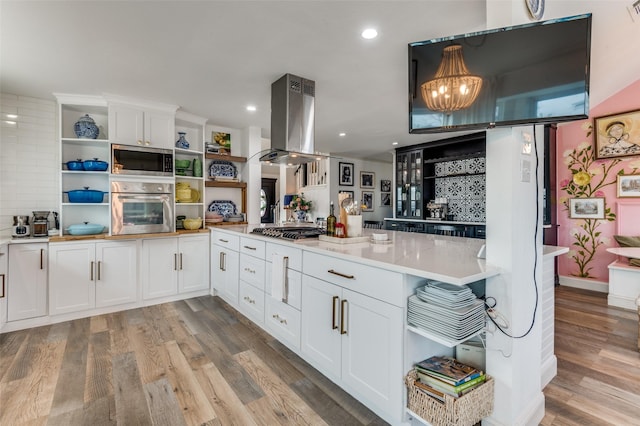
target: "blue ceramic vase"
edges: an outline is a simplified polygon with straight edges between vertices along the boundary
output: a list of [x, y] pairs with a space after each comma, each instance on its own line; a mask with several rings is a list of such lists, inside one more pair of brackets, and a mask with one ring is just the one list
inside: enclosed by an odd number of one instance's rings
[[99, 129], [94, 120], [87, 114], [86, 114], [78, 120], [74, 125], [74, 132], [78, 138], [97, 139], [99, 133]]
[[179, 138], [175, 145], [178, 148], [185, 149], [189, 149], [189, 143], [185, 138], [186, 133], [184, 132], [178, 132], [179, 136]]

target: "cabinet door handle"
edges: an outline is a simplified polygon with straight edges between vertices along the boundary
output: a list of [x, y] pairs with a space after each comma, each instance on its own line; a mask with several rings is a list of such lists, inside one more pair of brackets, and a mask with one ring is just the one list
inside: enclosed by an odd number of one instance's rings
[[245, 245], [244, 248], [251, 250], [255, 250], [254, 251], [258, 248], [254, 247], [253, 247]]
[[140, 145], [144, 144], [143, 143], [142, 140], [137, 140], [137, 144]]
[[90, 281], [93, 281], [94, 279], [94, 261], [91, 261], [90, 264]]
[[177, 270], [177, 253], [174, 253], [174, 270]]
[[344, 274], [336, 271], [332, 269], [331, 269], [327, 271], [329, 273], [340, 276], [344, 278], [350, 279], [354, 279], [355, 278], [354, 275]]
[[336, 302], [339, 301], [339, 297], [337, 296], [333, 296], [332, 305], [332, 328], [333, 330], [338, 329], [338, 325], [336, 323]]
[[230, 241], [223, 239], [219, 239], [219, 241], [224, 243], [228, 243]]
[[44, 269], [44, 249], [41, 249], [40, 252], [40, 268], [41, 270]]
[[179, 269], [182, 270], [183, 268], [183, 253], [180, 253], [179, 258]]
[[97, 280], [101, 280], [101, 261], [98, 261], [97, 264]]
[[151, 145], [151, 142], [147, 140], [144, 144], [147, 146]]
[[283, 284], [284, 282], [283, 295], [282, 302], [289, 304], [288, 303], [288, 297], [289, 287], [288, 272], [287, 274], [288, 268], [288, 264], [289, 258], [290, 257], [287, 256], [283, 257], [283, 269], [284, 273]]
[[340, 324], [340, 334], [342, 335], [347, 334], [347, 331], [345, 327], [346, 318], [345, 315], [345, 308], [348, 302], [347, 300], [343, 300], [342, 299], [341, 304], [340, 317], [341, 315]]
[[5, 274], [0, 274], [1, 278], [2, 276], [2, 280], [1, 291], [0, 298], [4, 298], [5, 296]]
[[223, 271], [227, 270], [226, 269], [226, 253], [224, 252], [220, 252], [219, 255], [219, 269]]

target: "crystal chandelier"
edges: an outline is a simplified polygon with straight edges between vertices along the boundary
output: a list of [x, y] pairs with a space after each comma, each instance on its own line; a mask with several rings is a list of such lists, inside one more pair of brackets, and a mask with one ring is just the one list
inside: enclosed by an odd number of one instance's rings
[[467, 108], [473, 104], [477, 97], [482, 86], [482, 77], [471, 75], [464, 62], [462, 51], [462, 46], [458, 44], [454, 44], [443, 48], [442, 60], [433, 79], [426, 82], [421, 85], [422, 96], [427, 105], [430, 110], [448, 113]]

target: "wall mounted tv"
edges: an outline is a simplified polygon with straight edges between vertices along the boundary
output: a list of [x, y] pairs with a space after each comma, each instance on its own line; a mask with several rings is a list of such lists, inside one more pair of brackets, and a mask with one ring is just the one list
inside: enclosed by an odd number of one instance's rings
[[[577, 16], [417, 42], [409, 44], [409, 133], [429, 133], [536, 123], [553, 123], [588, 118], [591, 27], [591, 13]], [[465, 64], [468, 74], [482, 78], [476, 99], [467, 108], [461, 95], [449, 105], [446, 96], [452, 96], [450, 91], [462, 94], [472, 92], [470, 81], [454, 81], [453, 86], [444, 84], [445, 79], [435, 79], [436, 73], [447, 74], [447, 69], [439, 70], [445, 46], [460, 45], [464, 66], [461, 72], [459, 62], [448, 61], [442, 64], [458, 69], [453, 73], [463, 72]], [[430, 104], [425, 101], [425, 97], [431, 97]], [[460, 50], [451, 46], [448, 51]]]

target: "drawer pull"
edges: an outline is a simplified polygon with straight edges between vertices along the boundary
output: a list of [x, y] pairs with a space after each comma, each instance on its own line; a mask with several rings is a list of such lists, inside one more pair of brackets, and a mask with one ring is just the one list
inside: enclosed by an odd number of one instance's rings
[[230, 241], [223, 239], [219, 238], [219, 241], [224, 243], [228, 243]]
[[338, 325], [336, 323], [336, 303], [339, 299], [339, 297], [337, 296], [333, 296], [332, 305], [332, 328], [333, 330], [338, 329]]
[[249, 273], [255, 274], [256, 272], [256, 271], [249, 268], [245, 267], [244, 270], [245, 271]]
[[255, 304], [255, 300], [254, 300], [247, 296], [244, 296], [244, 300], [251, 304]]
[[350, 279], [354, 279], [355, 278], [354, 275], [344, 274], [336, 271], [332, 269], [331, 269], [327, 271], [329, 273], [340, 276], [344, 278]]
[[287, 320], [283, 318], [282, 318], [277, 314], [273, 314], [272, 317], [273, 318], [277, 320], [282, 324], [287, 324]]
[[346, 318], [345, 315], [345, 308], [348, 302], [347, 300], [342, 300], [341, 303], [341, 309], [340, 314], [341, 318], [340, 327], [340, 334], [343, 335], [347, 334], [347, 331], [345, 327]]
[[251, 250], [255, 250], [254, 251], [258, 249], [255, 247], [253, 247], [245, 245], [244, 248]]

